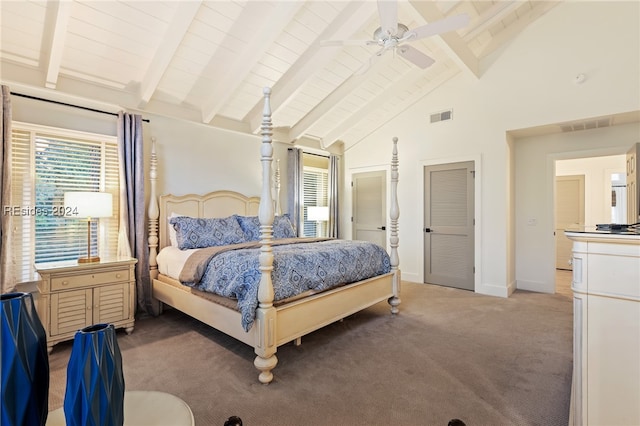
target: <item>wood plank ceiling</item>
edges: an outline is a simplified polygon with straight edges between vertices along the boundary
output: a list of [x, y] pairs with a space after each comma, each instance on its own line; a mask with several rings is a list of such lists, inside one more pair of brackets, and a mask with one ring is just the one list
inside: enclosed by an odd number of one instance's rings
[[[257, 133], [261, 119], [261, 88], [272, 87], [273, 120], [278, 141], [291, 142], [318, 141], [321, 147], [348, 148], [461, 71], [480, 79], [480, 61], [513, 39], [521, 30], [559, 3], [554, 1], [493, 0], [453, 1], [398, 0], [397, 19], [411, 29], [464, 13], [470, 17], [469, 24], [460, 29], [409, 43], [436, 61], [424, 70], [391, 51], [377, 57], [378, 45], [323, 46], [323, 40], [371, 40], [380, 20], [376, 1], [301, 0], [297, 1], [116, 1], [5, 1], [0, 2], [1, 23], [0, 56], [3, 83], [18, 87], [38, 88], [50, 94], [90, 100], [137, 111], [168, 115], [244, 133]], [[362, 73], [372, 57], [376, 60]]]

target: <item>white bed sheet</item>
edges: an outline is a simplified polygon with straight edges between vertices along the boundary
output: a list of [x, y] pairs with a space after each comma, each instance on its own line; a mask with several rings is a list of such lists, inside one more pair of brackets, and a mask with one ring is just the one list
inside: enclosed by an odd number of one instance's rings
[[178, 280], [180, 273], [183, 268], [186, 261], [191, 254], [199, 249], [191, 249], [181, 250], [174, 246], [167, 246], [160, 251], [157, 256], [158, 272], [162, 274]]

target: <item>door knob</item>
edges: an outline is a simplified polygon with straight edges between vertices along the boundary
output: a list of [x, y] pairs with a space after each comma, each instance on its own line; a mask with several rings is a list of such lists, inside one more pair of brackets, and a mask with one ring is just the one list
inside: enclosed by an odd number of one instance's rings
[[432, 232], [430, 228], [425, 228], [425, 232], [428, 233]]
[[377, 229], [382, 230], [386, 230], [386, 226], [380, 226], [382, 227], [377, 227]]

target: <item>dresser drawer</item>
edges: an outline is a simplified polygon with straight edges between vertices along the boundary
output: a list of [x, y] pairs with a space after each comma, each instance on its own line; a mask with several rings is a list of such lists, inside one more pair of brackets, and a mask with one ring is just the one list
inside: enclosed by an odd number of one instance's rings
[[130, 277], [130, 273], [129, 269], [120, 269], [111, 271], [93, 273], [89, 272], [79, 275], [73, 275], [53, 277], [51, 279], [51, 290], [53, 291], [69, 289], [102, 284], [118, 282], [129, 281]]

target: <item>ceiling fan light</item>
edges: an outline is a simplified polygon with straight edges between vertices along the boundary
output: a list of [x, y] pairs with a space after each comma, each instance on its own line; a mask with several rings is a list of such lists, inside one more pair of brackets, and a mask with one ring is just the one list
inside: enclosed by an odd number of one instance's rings
[[387, 34], [383, 31], [382, 27], [379, 27], [374, 31], [373, 38], [379, 42], [383, 42], [391, 37], [397, 39], [404, 37], [402, 36], [410, 29], [406, 25], [399, 23], [397, 25], [397, 31], [395, 35], [391, 35]]

